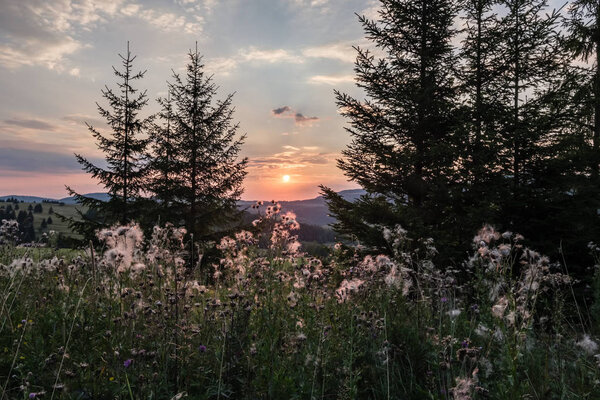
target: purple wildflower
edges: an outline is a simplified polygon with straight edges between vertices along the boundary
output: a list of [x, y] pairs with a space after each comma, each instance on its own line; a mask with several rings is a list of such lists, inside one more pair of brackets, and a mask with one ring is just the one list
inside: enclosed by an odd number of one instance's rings
[[30, 399], [35, 399], [37, 397], [37, 393], [35, 392], [31, 392], [28, 397]]
[[125, 368], [129, 368], [133, 362], [133, 359], [128, 359], [126, 360], [125, 360], [123, 364]]
[[207, 347], [204, 345], [200, 345], [198, 349], [199, 349], [199, 352], [203, 353], [207, 351]]
[[441, 298], [441, 302], [444, 303], [446, 303], [448, 301], [447, 296], [446, 298], [445, 296]]

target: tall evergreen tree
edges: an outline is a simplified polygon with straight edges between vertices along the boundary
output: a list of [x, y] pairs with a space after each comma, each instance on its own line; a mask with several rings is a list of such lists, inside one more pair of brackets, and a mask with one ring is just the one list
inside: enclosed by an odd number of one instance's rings
[[592, 174], [597, 178], [599, 173], [600, 165], [600, 3], [596, 0], [573, 0], [570, 5], [570, 14], [565, 24], [568, 31], [567, 48], [577, 63], [574, 67], [579, 77], [574, 114], [579, 121], [578, 127], [585, 133], [584, 143], [588, 145], [587, 157]]
[[501, 79], [502, 85], [498, 87], [504, 90], [504, 102], [507, 109], [504, 145], [506, 149], [504, 169], [506, 175], [510, 175], [512, 179], [513, 193], [514, 198], [520, 198], [525, 188], [532, 178], [531, 173], [537, 159], [538, 151], [549, 131], [543, 120], [537, 118], [547, 105], [544, 100], [548, 98], [549, 90], [553, 90], [559, 64], [557, 57], [560, 52], [556, 28], [559, 16], [557, 12], [544, 14], [547, 8], [547, 0], [504, 0], [499, 3], [506, 7], [507, 14], [501, 20], [502, 35], [505, 39], [502, 44], [503, 57], [506, 61]]
[[158, 98], [158, 102], [161, 106], [161, 110], [157, 115], [159, 122], [152, 125], [150, 132], [150, 152], [148, 156], [149, 162], [148, 166], [149, 172], [147, 187], [148, 191], [152, 194], [157, 202], [158, 218], [163, 221], [168, 221], [178, 223], [181, 216], [180, 208], [175, 196], [177, 188], [181, 183], [181, 177], [178, 171], [178, 148], [176, 126], [173, 111], [173, 102], [169, 94], [166, 98]]
[[600, 238], [600, 227], [598, 211], [600, 207], [600, 71], [598, 66], [600, 59], [600, 2], [588, 0], [574, 0], [569, 5], [569, 14], [564, 20], [564, 36], [565, 52], [569, 57], [568, 69], [563, 75], [563, 94], [559, 105], [563, 122], [563, 130], [555, 148], [559, 158], [555, 161], [556, 167], [561, 173], [561, 180], [556, 179], [551, 183], [561, 190], [560, 196], [556, 196], [560, 201], [554, 206], [561, 220], [557, 223], [563, 248], [576, 267], [589, 264], [590, 260], [586, 259], [587, 252], [581, 250], [590, 241], [597, 242]]
[[455, 32], [452, 27], [457, 10], [453, 0], [382, 0], [378, 21], [370, 20], [363, 16], [359, 18], [368, 39], [384, 52], [383, 57], [375, 57], [370, 51], [359, 48], [355, 67], [357, 85], [365, 91], [367, 98], [363, 101], [336, 91], [337, 103], [342, 113], [351, 123], [347, 129], [353, 141], [343, 152], [344, 158], [338, 161], [338, 165], [351, 180], [357, 182], [370, 194], [354, 204], [347, 202], [328, 188], [323, 188], [331, 212], [340, 222], [334, 227], [341, 233], [353, 233], [368, 244], [381, 247], [384, 239], [372, 227], [376, 224], [400, 224], [418, 234], [433, 234], [439, 239], [445, 227], [456, 225], [456, 220], [449, 212], [459, 138], [455, 136], [454, 124], [456, 92], [453, 80], [454, 57], [451, 42]]
[[239, 125], [232, 122], [234, 110], [232, 106], [232, 93], [223, 100], [216, 100], [217, 88], [211, 77], [206, 75], [197, 47], [195, 51], [190, 51], [186, 74], [183, 78], [178, 74], [173, 75], [173, 82], [169, 86], [170, 97], [173, 102], [172, 122], [176, 151], [173, 161], [177, 184], [173, 189], [173, 201], [180, 205], [184, 212], [184, 219], [189, 232], [194, 234], [200, 240], [214, 236], [237, 210], [236, 203], [243, 191], [242, 185], [246, 172], [247, 158], [238, 160], [238, 154], [246, 136], [236, 138]]
[[502, 148], [500, 152], [500, 170], [505, 179], [505, 196], [500, 217], [503, 228], [518, 231], [535, 242], [536, 247], [544, 251], [558, 248], [560, 240], [556, 235], [559, 219], [556, 209], [564, 200], [568, 187], [564, 186], [564, 172], [560, 169], [559, 157], [562, 122], [558, 105], [560, 97], [565, 63], [561, 52], [557, 26], [559, 14], [556, 10], [550, 11], [546, 0], [504, 0], [499, 3], [505, 8], [505, 14], [501, 20], [500, 27], [503, 39], [498, 48], [504, 61], [499, 78], [498, 97], [504, 108], [503, 116], [499, 119], [503, 125]]
[[80, 212], [80, 220], [69, 219], [71, 226], [81, 232], [89, 232], [100, 226], [117, 222], [126, 223], [135, 218], [141, 211], [131, 205], [139, 198], [143, 188], [146, 170], [142, 160], [148, 141], [140, 137], [151, 118], [142, 119], [139, 114], [148, 101], [145, 91], [141, 91], [133, 86], [134, 82], [143, 78], [146, 71], [134, 72], [133, 63], [136, 57], [131, 54], [128, 41], [125, 56], [119, 54], [122, 61], [122, 70], [113, 67], [114, 74], [118, 79], [116, 91], [107, 86], [101, 91], [103, 96], [108, 102], [108, 108], [97, 104], [99, 113], [106, 121], [111, 130], [111, 135], [104, 135], [97, 129], [88, 123], [88, 127], [98, 145], [105, 155], [106, 167], [96, 165], [80, 154], [76, 154], [77, 161], [81, 164], [84, 170], [100, 181], [110, 195], [109, 201], [105, 202], [80, 195], [67, 186], [69, 193], [75, 197], [79, 204], [96, 210], [94, 219], [89, 218], [90, 213]]
[[493, 12], [498, 0], [463, 0], [461, 13], [464, 30], [464, 37], [460, 51], [461, 64], [458, 70], [459, 84], [459, 91], [461, 98], [460, 128], [465, 139], [461, 152], [460, 171], [462, 175], [461, 182], [462, 190], [459, 194], [463, 201], [457, 203], [457, 213], [462, 216], [465, 223], [461, 224], [467, 235], [471, 234], [485, 222], [491, 223], [497, 220], [499, 202], [505, 195], [502, 184], [503, 176], [499, 171], [503, 124], [501, 116], [503, 112], [500, 83], [503, 62], [501, 58], [502, 54], [498, 50], [502, 41], [498, 16]]

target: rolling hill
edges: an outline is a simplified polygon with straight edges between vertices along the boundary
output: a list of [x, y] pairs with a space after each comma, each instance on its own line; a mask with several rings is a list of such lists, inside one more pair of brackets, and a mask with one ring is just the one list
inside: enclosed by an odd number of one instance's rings
[[[326, 202], [322, 195], [312, 199], [289, 201], [279, 201], [283, 212], [292, 211], [295, 213], [299, 222], [320, 226], [325, 226], [335, 222], [335, 219], [329, 216]], [[354, 201], [366, 192], [361, 189], [354, 189], [352, 190], [346, 190], [338, 192], [347, 200]], [[250, 207], [257, 201], [239, 201], [237, 206], [251, 213], [256, 213], [258, 212]]]
[[[299, 222], [302, 223], [320, 226], [326, 226], [336, 221], [328, 215], [328, 209], [325, 200], [321, 195], [312, 199], [289, 201], [281, 201], [282, 212], [292, 211], [296, 214]], [[63, 203], [66, 205], [73, 205], [77, 204], [73, 197], [67, 197], [60, 199], [55, 199], [43, 197], [20, 195], [9, 195], [5, 196], [0, 196], [0, 200], [6, 200], [12, 198], [16, 198], [19, 202], [30, 203], [40, 203], [47, 201]], [[361, 189], [355, 189], [351, 190], [346, 190], [339, 192], [345, 199], [352, 201], [363, 195], [365, 191]], [[252, 213], [258, 212], [250, 207], [257, 202], [242, 200], [238, 202], [238, 207]], [[83, 195], [105, 201], [110, 197], [107, 193], [91, 193]]]

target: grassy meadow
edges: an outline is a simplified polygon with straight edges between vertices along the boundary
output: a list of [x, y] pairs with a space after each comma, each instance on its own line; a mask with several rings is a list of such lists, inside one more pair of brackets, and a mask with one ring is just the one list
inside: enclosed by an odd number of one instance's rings
[[[79, 234], [71, 230], [68, 225], [68, 222], [63, 221], [55, 214], [59, 214], [69, 218], [78, 218], [77, 208], [85, 210], [85, 207], [69, 204], [40, 203], [34, 202], [21, 202], [17, 203], [7, 202], [0, 202], [0, 208], [4, 207], [5, 208], [9, 205], [14, 209], [16, 203], [20, 209], [16, 210], [16, 214], [22, 210], [28, 212], [30, 205], [33, 209], [38, 204], [42, 206], [42, 213], [32, 213], [36, 238], [40, 238], [45, 233], [47, 234], [51, 231], [75, 238], [82, 238]], [[43, 219], [47, 220], [50, 216], [52, 219], [52, 223], [45, 228], [40, 227]], [[50, 212], [52, 208], [52, 214]]]
[[[414, 240], [401, 227], [383, 232], [395, 252], [393, 257], [361, 253], [361, 249], [338, 243], [327, 256], [316, 258], [304, 254], [295, 234], [299, 228], [293, 214], [272, 213], [256, 221], [257, 232], [242, 231], [213, 245], [221, 258], [202, 261], [202, 254], [187, 241], [184, 228], [156, 227], [149, 238], [134, 224], [98, 231], [99, 248], [37, 255], [34, 247], [19, 255], [9, 244], [0, 249], [0, 387], [4, 399], [258, 399], [600, 399], [600, 380], [597, 312], [600, 302], [584, 302], [573, 297], [575, 281], [566, 274], [563, 266], [527, 248], [523, 236], [485, 226], [473, 239], [473, 252], [460, 269], [437, 268], [432, 261], [437, 251], [432, 240]], [[594, 278], [595, 299], [600, 293], [600, 281]], [[269, 246], [259, 246], [261, 236], [269, 239]], [[600, 249], [591, 245], [589, 250], [596, 255]]]

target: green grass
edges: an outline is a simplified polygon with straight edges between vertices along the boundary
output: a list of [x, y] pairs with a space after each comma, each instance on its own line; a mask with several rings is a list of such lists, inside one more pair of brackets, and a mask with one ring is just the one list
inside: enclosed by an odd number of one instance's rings
[[[204, 268], [189, 269], [179, 260], [190, 246], [176, 228], [157, 229], [150, 240], [143, 243], [138, 226], [114, 229], [106, 238], [105, 254], [98, 248], [93, 259], [84, 251], [53, 252], [46, 248], [36, 256], [37, 249], [0, 248], [0, 264], [13, 265], [0, 267], [0, 388], [9, 399], [45, 398], [56, 399], [170, 399], [185, 392], [190, 399], [461, 399], [600, 399], [600, 371], [596, 360], [598, 331], [595, 325], [582, 322], [598, 318], [585, 314], [580, 326], [569, 298], [569, 278], [546, 269], [547, 262], [536, 254], [523, 252], [516, 238], [501, 243], [487, 242], [464, 266], [470, 273], [459, 281], [453, 272], [438, 269], [430, 262], [435, 250], [427, 240], [421, 248], [409, 248], [415, 242], [403, 237], [394, 257], [363, 258], [352, 248], [338, 246], [320, 259], [288, 251], [288, 237], [279, 230], [270, 248], [258, 247], [255, 239], [247, 234], [220, 243], [222, 258]], [[497, 262], [489, 255], [510, 244], [512, 248]], [[512, 268], [516, 259], [523, 270], [534, 274], [517, 273]], [[499, 288], [491, 298], [489, 290]]]
[[[42, 213], [33, 213], [36, 236], [39, 239], [43, 233], [47, 233], [52, 230], [67, 236], [80, 239], [80, 235], [70, 230], [68, 224], [64, 222], [57, 216], [49, 213], [51, 207], [54, 212], [70, 218], [77, 218], [78, 216], [76, 209], [79, 208], [85, 210], [79, 206], [67, 204], [63, 205], [47, 203], [30, 203], [24, 202], [22, 203], [18, 203], [19, 209], [14, 212], [18, 215], [19, 211], [23, 210], [27, 212], [30, 205], [34, 208], [37, 204], [41, 204], [43, 209]], [[41, 228], [41, 223], [43, 219], [47, 219], [48, 217], [52, 217], [53, 223], [49, 225], [44, 229]], [[14, 208], [14, 203], [0, 203], [0, 207], [3, 206], [10, 205]]]

